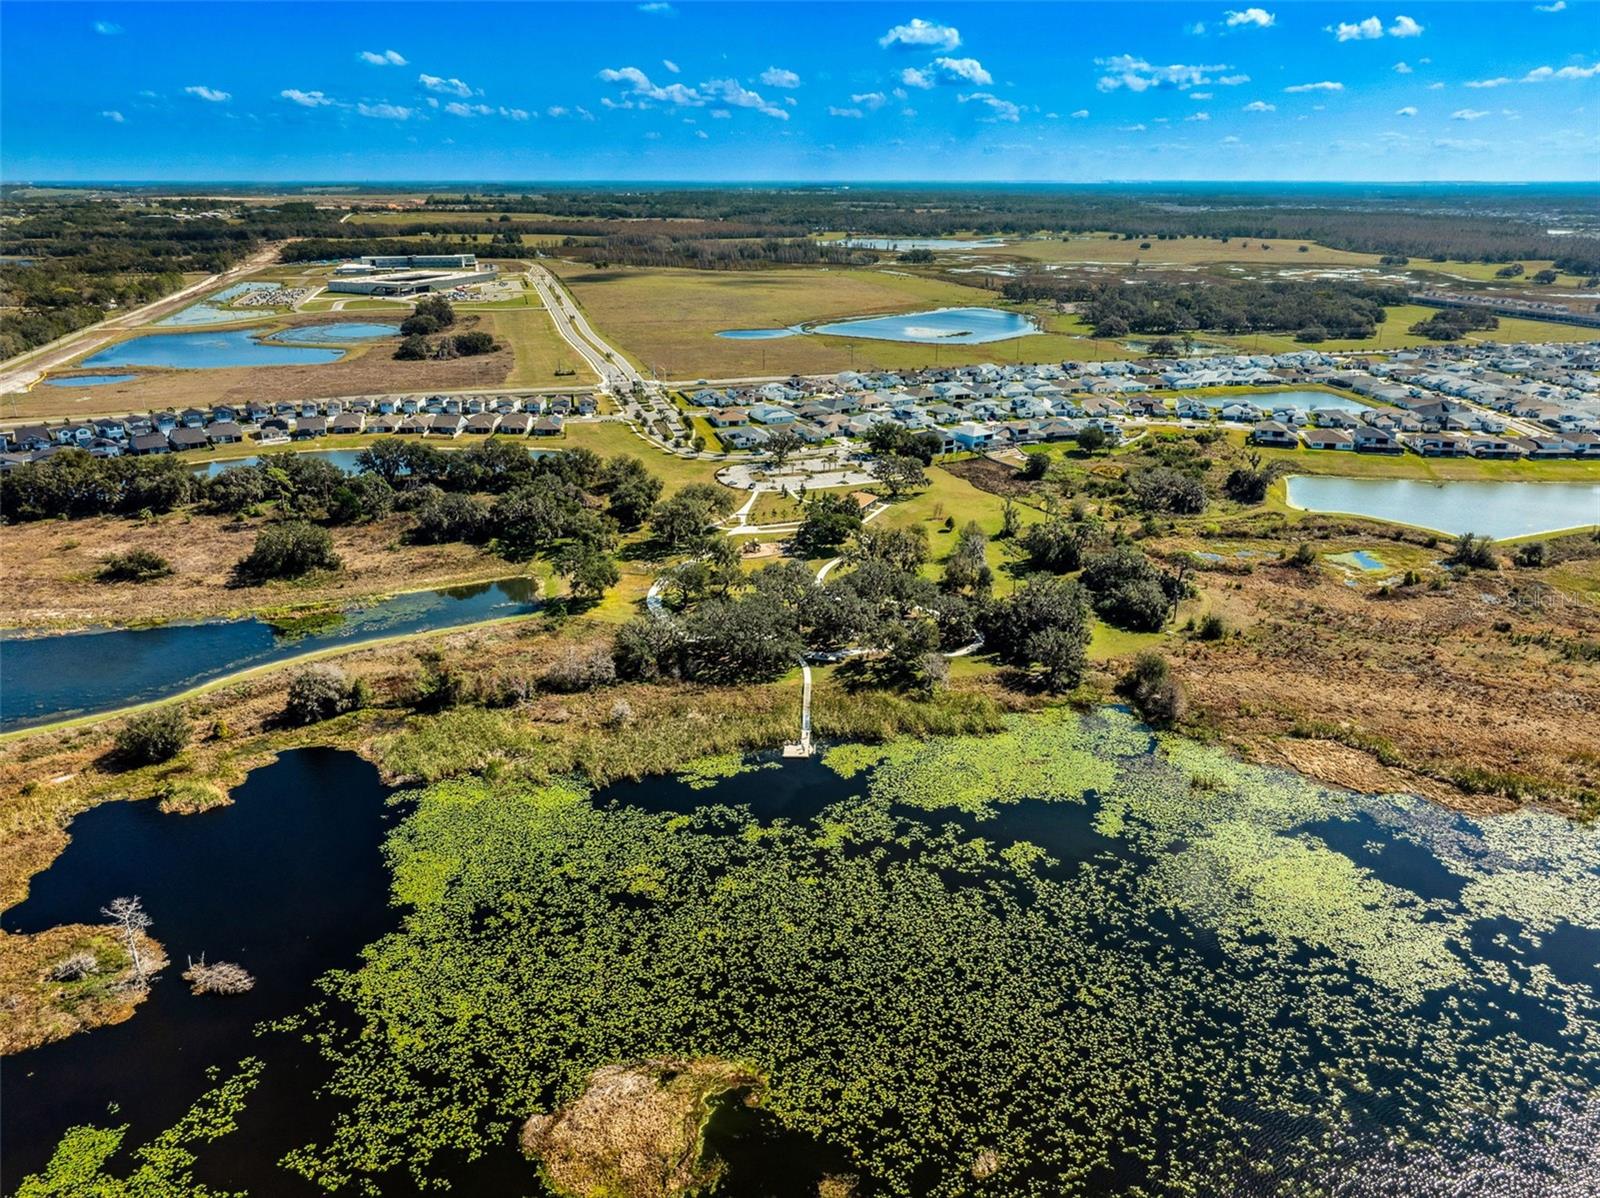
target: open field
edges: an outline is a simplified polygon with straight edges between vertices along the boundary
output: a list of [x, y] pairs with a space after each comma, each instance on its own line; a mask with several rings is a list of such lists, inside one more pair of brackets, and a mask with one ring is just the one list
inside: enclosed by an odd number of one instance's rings
[[485, 307], [496, 338], [510, 346], [513, 358], [511, 369], [501, 382], [507, 386], [537, 386], [568, 385], [576, 388], [596, 383], [594, 372], [558, 333], [548, 312], [535, 302], [532, 306], [515, 307], [503, 306]]
[[[951, 306], [1008, 306], [993, 292], [907, 271], [807, 268], [722, 272], [643, 268], [600, 268], [560, 261], [547, 264], [561, 279], [598, 332], [647, 372], [657, 370], [662, 377], [684, 378], [779, 374], [1000, 361], [1036, 362], [1095, 356], [1093, 343], [1062, 334], [1035, 335], [981, 345], [924, 345], [850, 338], [804, 336], [763, 341], [738, 341], [714, 336], [719, 330], [784, 326], [858, 316], [888, 314]], [[1123, 356], [1104, 342], [1098, 349], [1099, 356]]]
[[[1506, 264], [1413, 258], [1404, 266], [1384, 266], [1378, 254], [1336, 249], [1316, 243], [1284, 239], [1234, 238], [1225, 243], [1215, 238], [1194, 237], [1161, 239], [1136, 240], [1112, 239], [1108, 233], [1073, 234], [1065, 239], [1042, 237], [1015, 240], [1003, 246], [956, 252], [998, 262], [1009, 260], [1067, 265], [1146, 266], [1153, 268], [1242, 265], [1251, 268], [1288, 269], [1357, 267], [1368, 268], [1386, 275], [1437, 275], [1431, 282], [1467, 281], [1495, 283], [1536, 293], [1543, 288], [1526, 282], [1534, 273], [1554, 266], [1550, 260], [1520, 259], [1526, 273], [1521, 278], [1506, 280], [1496, 279], [1496, 271]], [[1559, 273], [1555, 288], [1580, 288], [1587, 276]]]

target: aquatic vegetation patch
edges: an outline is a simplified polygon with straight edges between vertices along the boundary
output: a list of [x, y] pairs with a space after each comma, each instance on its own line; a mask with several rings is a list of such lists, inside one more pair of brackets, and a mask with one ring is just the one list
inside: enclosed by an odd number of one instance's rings
[[678, 778], [693, 790], [710, 789], [722, 781], [763, 767], [740, 753], [735, 752], [704, 756], [688, 762], [679, 772]]

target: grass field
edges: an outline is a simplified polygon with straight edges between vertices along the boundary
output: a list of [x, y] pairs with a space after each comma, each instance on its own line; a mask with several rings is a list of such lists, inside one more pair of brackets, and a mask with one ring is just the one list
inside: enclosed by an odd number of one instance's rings
[[846, 317], [900, 313], [950, 306], [1006, 306], [996, 293], [919, 274], [892, 270], [801, 268], [738, 272], [714, 272], [643, 268], [597, 268], [569, 262], [551, 263], [598, 332], [617, 346], [642, 369], [673, 378], [730, 377], [862, 369], [897, 369], [924, 365], [1006, 361], [1041, 361], [1126, 355], [1106, 343], [1097, 344], [1071, 336], [1072, 318], [1051, 318], [1047, 333], [973, 346], [911, 344], [850, 338], [805, 336], [763, 341], [740, 341], [716, 337], [718, 330], [785, 326]]
[[[509, 344], [514, 354], [514, 364], [503, 385], [510, 386], [569, 385], [575, 387], [590, 385], [596, 381], [592, 369], [560, 336], [546, 311], [540, 306], [518, 307], [495, 305], [482, 308], [497, 338]], [[577, 372], [557, 375], [557, 370]]]
[[[1111, 240], [1108, 233], [1074, 234], [1069, 239], [1043, 238], [1019, 240], [1000, 247], [964, 251], [994, 261], [1016, 259], [1053, 264], [1130, 266], [1136, 261], [1150, 267], [1206, 267], [1231, 264], [1278, 268], [1365, 267], [1389, 272], [1426, 273], [1479, 282], [1499, 282], [1511, 287], [1526, 286], [1530, 276], [1554, 265], [1550, 260], [1521, 260], [1526, 272], [1520, 279], [1498, 280], [1494, 274], [1504, 263], [1467, 262], [1455, 260], [1436, 262], [1415, 257], [1404, 267], [1383, 267], [1379, 255], [1331, 248], [1317, 243], [1282, 239], [1235, 238], [1226, 243], [1213, 238], [1150, 239], [1146, 250], [1141, 241]], [[1585, 281], [1583, 276], [1562, 273], [1553, 287], [1579, 287]]]

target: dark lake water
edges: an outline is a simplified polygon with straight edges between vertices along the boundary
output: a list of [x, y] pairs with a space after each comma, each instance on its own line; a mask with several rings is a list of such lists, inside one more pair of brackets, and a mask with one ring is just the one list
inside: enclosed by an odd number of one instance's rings
[[[29, 898], [0, 917], [7, 932], [31, 932], [70, 922], [100, 923], [99, 909], [117, 896], [139, 895], [171, 962], [133, 1018], [5, 1059], [5, 1101], [0, 1111], [8, 1193], [23, 1175], [42, 1166], [68, 1126], [130, 1123], [129, 1144], [141, 1142], [171, 1125], [208, 1086], [207, 1067], [228, 1068], [265, 1046], [274, 1056], [249, 1111], [250, 1122], [271, 1134], [230, 1136], [226, 1172], [257, 1195], [311, 1193], [273, 1164], [285, 1148], [315, 1132], [326, 1114], [309, 1101], [318, 1062], [286, 1036], [259, 1041], [252, 1031], [258, 1021], [291, 1014], [313, 998], [313, 980], [328, 969], [357, 964], [359, 949], [394, 923], [380, 843], [395, 816], [375, 769], [351, 753], [302, 749], [256, 771], [233, 794], [234, 804], [193, 816], [163, 815], [152, 802], [113, 802], [90, 810], [72, 822], [72, 842], [52, 867], [32, 880]], [[180, 976], [188, 954], [240, 963], [257, 978], [253, 990], [238, 996], [193, 995]]]
[[[1351, 929], [1321, 924], [1324, 891], [1354, 866], [1372, 904], [1428, 911], [1421, 924], [1448, 920], [1458, 936], [1428, 969], [1467, 966], [1467, 974], [1371, 1014], [1386, 1028], [1451, 1023], [1468, 1050], [1528, 1065], [1531, 1088], [1550, 1053], [1575, 1051], [1586, 1060], [1564, 1079], [1591, 1095], [1600, 1084], [1600, 912], [1537, 886], [1545, 880], [1567, 895], [1593, 894], [1600, 868], [1595, 836], [1536, 812], [1477, 822], [1412, 799], [1332, 795], [1281, 803], [1267, 788], [1304, 789], [1302, 780], [1263, 771], [1216, 779], [1201, 798], [1162, 789], [1171, 767], [1142, 750], [1149, 738], [1123, 733], [1118, 752], [1134, 783], [1069, 801], [1000, 801], [982, 812], [920, 806], [912, 789], [891, 813], [999, 846], [1028, 842], [1054, 859], [1039, 867], [1063, 886], [1091, 885], [1103, 903], [1139, 912], [1096, 929], [1107, 952], [1147, 952], [1152, 960], [1186, 961], [1235, 985], [1266, 961], [1304, 971], [1303, 985], [1335, 1002], [1350, 992], [1341, 975], [1359, 960], [1405, 992], [1413, 978], [1395, 964], [1417, 948], [1403, 919], [1394, 946], [1355, 933], [1349, 960], [1325, 949]], [[258, 1055], [267, 1067], [233, 1134], [201, 1151], [200, 1180], [275, 1198], [311, 1193], [273, 1163], [285, 1150], [323, 1135], [333, 1110], [312, 1094], [325, 1075], [320, 1061], [290, 1035], [253, 1035], [254, 1022], [293, 1014], [312, 998], [317, 974], [356, 962], [360, 947], [396, 924], [377, 844], [396, 814], [373, 770], [351, 754], [310, 750], [287, 753], [236, 791], [234, 805], [198, 816], [162, 816], [151, 804], [109, 803], [76, 819], [69, 848], [1, 922], [11, 932], [95, 919], [100, 905], [121, 894], [140, 894], [175, 965], [131, 1020], [7, 1060], [3, 1126], [10, 1181], [43, 1162], [61, 1132], [74, 1123], [131, 1121], [130, 1144], [168, 1126], [207, 1085], [203, 1069]], [[1333, 1174], [1280, 1173], [1275, 1148], [1301, 1131], [1240, 1111], [1262, 1169], [1224, 1191], [1230, 1198], [1324, 1191], [1347, 1197], [1571, 1198], [1600, 1192], [1589, 1115], [1575, 1107], [1566, 1125], [1581, 1142], [1576, 1158], [1551, 1156], [1549, 1142], [1526, 1143], [1508, 1122], [1486, 1124], [1480, 1153], [1430, 1165], [1393, 1157], [1401, 1091], [1415, 1109], [1417, 1086], [1439, 1062], [1401, 1041], [1391, 1086], [1352, 1096]], [[790, 760], [763, 753], [731, 777], [669, 778], [614, 785], [593, 796], [597, 806], [669, 815], [719, 805], [745, 808], [759, 823], [826, 821], [872, 784], [870, 775], [843, 777], [820, 759]], [[817, 1177], [847, 1165], [837, 1150], [786, 1130], [769, 1115], [720, 1103], [706, 1139], [731, 1167], [720, 1194], [814, 1195]], [[441, 1168], [458, 1193], [508, 1195], [545, 1193], [509, 1143], [475, 1163]], [[187, 952], [243, 963], [260, 981], [244, 998], [192, 997], [177, 976]], [[1338, 1065], [1346, 1031], [1317, 1002], [1312, 1055], [1259, 1082], [1270, 1089]], [[1268, 885], [1269, 902], [1240, 941], [1226, 937], [1235, 886]], [[1248, 948], [1276, 932], [1282, 909], [1305, 946], [1295, 956], [1255, 958]], [[1253, 874], [1262, 854], [1307, 852], [1315, 869]], [[1141, 1163], [1120, 1161], [1094, 1193], [1121, 1194], [1143, 1177]], [[1138, 906], [1148, 881], [1169, 873], [1178, 905]], [[1220, 1025], [1229, 1042], [1271, 1037], [1272, 1021], [1252, 1028]], [[883, 869], [893, 869], [907, 851], [887, 841]], [[1203, 988], [1188, 999], [1201, 1011], [1214, 999]], [[403, 1180], [383, 1192], [411, 1193]], [[1217, 757], [1205, 769], [1232, 769]]]
[[285, 633], [260, 619], [177, 623], [148, 628], [0, 638], [0, 731], [161, 699], [241, 670], [297, 657], [327, 647], [529, 613], [537, 610], [536, 591], [530, 579], [515, 579], [399, 595], [337, 613], [315, 626]]

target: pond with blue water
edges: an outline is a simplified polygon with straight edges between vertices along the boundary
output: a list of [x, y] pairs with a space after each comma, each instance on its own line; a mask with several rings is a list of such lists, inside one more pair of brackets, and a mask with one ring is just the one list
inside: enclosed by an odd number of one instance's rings
[[9, 730], [164, 698], [239, 671], [294, 658], [325, 648], [534, 612], [539, 608], [535, 583], [527, 577], [397, 595], [293, 623], [275, 625], [259, 618], [173, 623], [153, 627], [40, 635], [0, 635], [0, 660], [4, 661], [5, 685], [0, 690], [0, 730]]
[[275, 343], [298, 344], [334, 343], [371, 340], [396, 336], [400, 333], [398, 323], [343, 322], [300, 326], [271, 334], [263, 340]]
[[740, 340], [761, 340], [785, 338], [803, 334], [806, 330], [799, 328], [777, 327], [769, 328], [735, 329], [719, 331], [715, 335], [720, 338]]
[[143, 335], [109, 346], [76, 364], [81, 367], [149, 367], [199, 369], [289, 365], [316, 365], [338, 361], [346, 354], [342, 349], [281, 344], [262, 339], [257, 330], [237, 330]]
[[[551, 1195], [517, 1142], [523, 1119], [567, 1103], [599, 1066], [673, 1055], [743, 1062], [765, 1079], [760, 1106], [715, 1114], [705, 1145], [725, 1163], [719, 1192], [767, 1197], [971, 1193], [975, 1161], [995, 1194], [1386, 1198], [1574, 1198], [1600, 1189], [1600, 832], [1540, 811], [1472, 819], [1412, 797], [1352, 795], [1139, 725], [1123, 711], [1007, 716], [994, 734], [827, 746], [818, 759], [722, 756], [693, 763], [681, 774], [594, 788], [504, 760], [492, 781], [466, 776], [393, 802], [372, 767], [345, 752], [294, 750], [251, 774], [230, 805], [193, 816], [163, 816], [153, 804], [109, 802], [76, 818], [70, 844], [2, 921], [8, 933], [89, 920], [113, 896], [139, 893], [173, 964], [129, 1020], [13, 1057], [1, 1116], [12, 1177], [41, 1168], [68, 1126], [130, 1124], [128, 1145], [146, 1143], [245, 1056], [262, 1062], [232, 1131], [194, 1143], [196, 1181], [271, 1197], [315, 1193], [303, 1172], [414, 1194], [422, 1177], [464, 1193]], [[239, 998], [191, 995], [175, 974], [199, 953], [245, 965], [261, 981]]]
[[235, 284], [154, 323], [159, 327], [190, 327], [257, 319], [271, 314], [272, 309], [265, 307], [231, 309], [225, 306], [230, 301], [250, 292], [279, 290], [283, 285], [274, 282], [260, 281], [249, 281]]
[[46, 385], [56, 387], [78, 387], [114, 384], [132, 381], [140, 376], [130, 373], [112, 374], [84, 375], [66, 378], [54, 378], [45, 380]]
[[1415, 479], [1348, 478], [1296, 475], [1287, 479], [1287, 503], [1292, 507], [1319, 513], [1363, 516], [1455, 535], [1467, 532], [1505, 539], [1600, 524], [1600, 483], [1550, 483], [1503, 480], [1435, 482]]
[[1317, 408], [1358, 413], [1373, 410], [1373, 406], [1339, 394], [1318, 390], [1282, 390], [1268, 392], [1197, 396], [1208, 407], [1214, 409], [1241, 402], [1270, 411], [1282, 406], [1291, 406], [1304, 415]]

